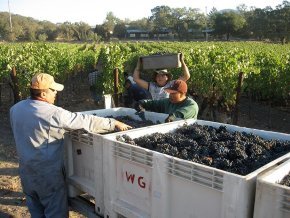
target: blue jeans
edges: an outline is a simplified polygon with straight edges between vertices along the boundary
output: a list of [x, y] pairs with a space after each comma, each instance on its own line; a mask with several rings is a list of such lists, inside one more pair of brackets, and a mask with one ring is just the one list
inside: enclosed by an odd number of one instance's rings
[[66, 187], [63, 187], [58, 190], [54, 192], [47, 196], [41, 197], [36, 193], [26, 194], [26, 199], [28, 208], [32, 218], [64, 218], [68, 217], [68, 201]]
[[31, 218], [64, 218], [68, 217], [68, 202], [67, 189], [65, 177], [65, 172], [64, 168], [59, 170], [54, 170], [56, 172], [39, 175], [34, 175], [24, 174], [20, 173], [21, 183], [22, 183], [23, 191], [25, 194], [28, 208], [31, 214]]
[[97, 103], [100, 103], [98, 102], [102, 100], [102, 95], [98, 94], [97, 95], [97, 90], [94, 88], [90, 88], [91, 96], [93, 100]]

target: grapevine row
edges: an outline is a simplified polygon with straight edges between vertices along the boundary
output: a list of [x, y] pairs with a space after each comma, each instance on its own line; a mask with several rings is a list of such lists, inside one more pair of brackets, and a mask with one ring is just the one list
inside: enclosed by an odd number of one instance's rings
[[[96, 45], [94, 44], [72, 44], [50, 43], [33, 43], [1, 44], [0, 51], [0, 78], [8, 76], [11, 71], [12, 67], [16, 67], [20, 88], [23, 93], [27, 93], [31, 76], [37, 72], [47, 72], [55, 76], [61, 82], [65, 80], [78, 71], [86, 73], [92, 70], [96, 64], [98, 59], [101, 60], [103, 75], [101, 83], [105, 93], [113, 93], [113, 69], [118, 68], [121, 73], [125, 71], [132, 73], [136, 64], [138, 57], [151, 54], [162, 53], [171, 53], [182, 52], [191, 74], [191, 78], [188, 82], [190, 91], [195, 93], [203, 99], [209, 99], [213, 105], [219, 103], [221, 107], [232, 108], [236, 98], [236, 89], [239, 72], [244, 72], [244, 77], [243, 90], [246, 92], [259, 98], [274, 101], [281, 103], [288, 103], [290, 90], [290, 58], [289, 45], [283, 45], [269, 44], [254, 42], [231, 42], [227, 43], [213, 42], [138, 42], [130, 43], [113, 43]], [[176, 79], [181, 72], [181, 68], [170, 69]], [[120, 75], [120, 85], [119, 90], [122, 91], [123, 77]]]

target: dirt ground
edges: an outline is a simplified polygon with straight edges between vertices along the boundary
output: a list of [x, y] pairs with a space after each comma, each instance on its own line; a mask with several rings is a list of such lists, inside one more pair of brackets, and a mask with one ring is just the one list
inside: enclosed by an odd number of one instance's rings
[[[22, 192], [18, 172], [18, 160], [12, 133], [10, 128], [8, 112], [10, 105], [1, 105], [0, 108], [0, 217], [30, 217], [27, 207], [25, 205], [25, 198]], [[290, 108], [270, 108], [269, 106], [258, 103], [249, 103], [248, 99], [244, 97], [241, 102], [240, 112], [240, 116], [238, 125], [246, 127], [281, 132], [290, 134]], [[64, 92], [59, 96], [58, 105], [72, 111], [83, 111], [96, 109], [102, 107], [102, 105], [96, 106], [91, 99], [88, 87], [84, 86], [80, 86], [75, 89], [68, 89], [68, 91]], [[70, 213], [70, 217], [84, 217], [84, 216], [71, 208]], [[251, 110], [249, 109], [249, 105], [251, 105]], [[251, 115], [251, 120], [248, 116]]]

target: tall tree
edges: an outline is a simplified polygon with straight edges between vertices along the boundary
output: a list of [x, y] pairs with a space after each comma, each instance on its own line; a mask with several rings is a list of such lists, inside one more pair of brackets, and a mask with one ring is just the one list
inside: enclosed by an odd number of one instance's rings
[[165, 28], [169, 29], [172, 28], [172, 21], [173, 19], [172, 14], [172, 10], [170, 7], [166, 6], [157, 6], [151, 10], [152, 15], [149, 19], [153, 24], [154, 31], [158, 32], [164, 29]]
[[269, 31], [270, 26], [269, 25], [269, 13], [264, 9], [255, 9], [248, 12], [250, 16], [247, 16], [247, 22], [248, 30], [250, 34], [251, 35], [258, 38], [260, 40], [261, 40], [266, 37]]
[[[8, 20], [9, 22], [9, 14], [6, 12], [2, 12], [0, 18], [0, 36], [2, 39], [7, 40], [10, 38], [9, 35], [10, 34], [11, 34], [10, 26]], [[15, 37], [13, 37], [14, 39], [15, 41]]]
[[121, 23], [116, 24], [113, 31], [114, 34], [113, 35], [118, 38], [125, 38], [126, 34], [126, 27], [125, 23], [121, 22]]
[[108, 38], [109, 32], [107, 32], [107, 31], [104, 26], [105, 25], [96, 25], [95, 29], [94, 30], [94, 31], [97, 35], [101, 37], [101, 39], [106, 40], [110, 39]]
[[271, 13], [271, 23], [274, 29], [273, 28], [275, 34], [273, 35], [276, 36], [280, 40], [282, 44], [286, 43], [290, 35], [290, 2], [286, 1], [283, 1], [282, 4], [278, 5], [275, 11], [274, 9]]
[[127, 24], [128, 24], [130, 29], [139, 29], [151, 31], [153, 30], [153, 22], [146, 18], [144, 18], [137, 20], [128, 22]]
[[46, 34], [47, 36], [47, 40], [48, 40], [52, 41], [56, 39], [58, 35], [58, 29], [56, 25], [48, 21], [43, 21], [45, 22], [41, 22], [42, 29], [40, 30], [38, 34]]
[[229, 10], [222, 12], [217, 14], [215, 18], [214, 25], [215, 33], [219, 35], [227, 34], [226, 35], [226, 39], [229, 40], [230, 35], [235, 33], [236, 32], [244, 26], [246, 21], [245, 20], [243, 16], [242, 17], [239, 13], [232, 11], [227, 11]]
[[23, 39], [30, 41], [35, 41], [37, 38], [37, 32], [40, 28], [41, 30], [41, 25], [32, 18], [28, 18], [24, 26], [25, 38]]
[[73, 24], [69, 22], [65, 22], [59, 26], [59, 32], [60, 36], [62, 36], [65, 40], [69, 40], [67, 41], [73, 40], [74, 36]]
[[183, 34], [188, 32], [188, 24], [183, 20], [185, 16], [186, 12], [186, 8], [185, 7], [183, 8], [175, 8], [171, 9], [171, 22], [172, 20], [171, 27], [172, 29], [174, 34], [178, 36], [179, 39], [182, 39], [186, 37], [182, 37]]
[[116, 17], [113, 13], [114, 12], [108, 12], [106, 16], [106, 18], [103, 24], [103, 25], [105, 29], [108, 33], [113, 34], [113, 32], [114, 28], [117, 23], [120, 23], [120, 19]]
[[206, 18], [207, 23], [207, 27], [210, 28], [214, 28], [215, 20], [218, 13], [218, 11], [214, 6], [207, 15], [207, 20]]
[[72, 29], [74, 30], [74, 36], [80, 41], [85, 41], [89, 39], [88, 37], [92, 31], [90, 26], [86, 23], [82, 22], [77, 22], [72, 25]]
[[237, 6], [237, 10], [240, 14], [244, 14], [248, 11], [248, 7], [244, 4], [241, 4]]
[[195, 9], [189, 8], [186, 12], [184, 20], [186, 20], [188, 24], [188, 28], [192, 31], [192, 33], [196, 32], [200, 32], [201, 33], [203, 29], [205, 29], [207, 26], [207, 18], [199, 9]]

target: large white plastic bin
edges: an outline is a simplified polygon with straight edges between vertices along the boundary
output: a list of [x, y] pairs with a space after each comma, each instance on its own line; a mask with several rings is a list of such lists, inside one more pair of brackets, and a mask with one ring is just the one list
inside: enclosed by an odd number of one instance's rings
[[290, 159], [284, 163], [278, 166], [273, 169], [268, 171], [257, 178], [256, 194], [254, 212], [254, 218], [290, 218], [290, 187], [278, 184], [284, 177], [289, 174], [290, 170]]
[[[73, 131], [65, 137], [65, 142], [67, 150], [67, 168], [68, 174], [67, 178], [69, 183], [69, 193], [70, 197], [74, 197], [84, 192], [94, 197], [95, 203], [95, 211], [103, 216], [104, 206], [104, 198], [103, 175], [103, 143], [102, 139], [104, 135], [90, 133], [80, 130], [76, 131]], [[129, 116], [136, 120], [142, 120], [139, 116], [135, 114], [136, 110], [129, 108], [114, 108], [79, 112], [81, 113], [95, 115], [102, 117], [113, 116], [113, 117], [122, 116]], [[151, 112], [145, 112], [145, 119], [157, 124], [160, 123], [164, 123], [164, 121], [168, 115], [166, 114]], [[111, 133], [107, 135], [115, 134], [116, 133]]]
[[[117, 217], [121, 215], [129, 218], [134, 217], [175, 218], [175, 217], [202, 218], [208, 217], [223, 218], [245, 218], [253, 216], [256, 182], [257, 175], [273, 165], [290, 157], [290, 153], [275, 160], [247, 175], [243, 176], [221, 170], [200, 164], [184, 160], [125, 143], [116, 140], [116, 135], [122, 135], [122, 132], [117, 134], [105, 136], [103, 151], [106, 157], [103, 161], [104, 167], [104, 177], [105, 217]], [[190, 124], [196, 122], [193, 120], [170, 123], [144, 129], [130, 131], [125, 133], [132, 138], [136, 138], [147, 134], [151, 134], [156, 132], [167, 133], [172, 131], [181, 126], [186, 122]], [[266, 131], [251, 129], [230, 125], [226, 125], [229, 131], [240, 131], [251, 132], [266, 139], [273, 139], [290, 140], [290, 135]], [[201, 125], [207, 125], [217, 127], [224, 124], [198, 120], [197, 123]]]

